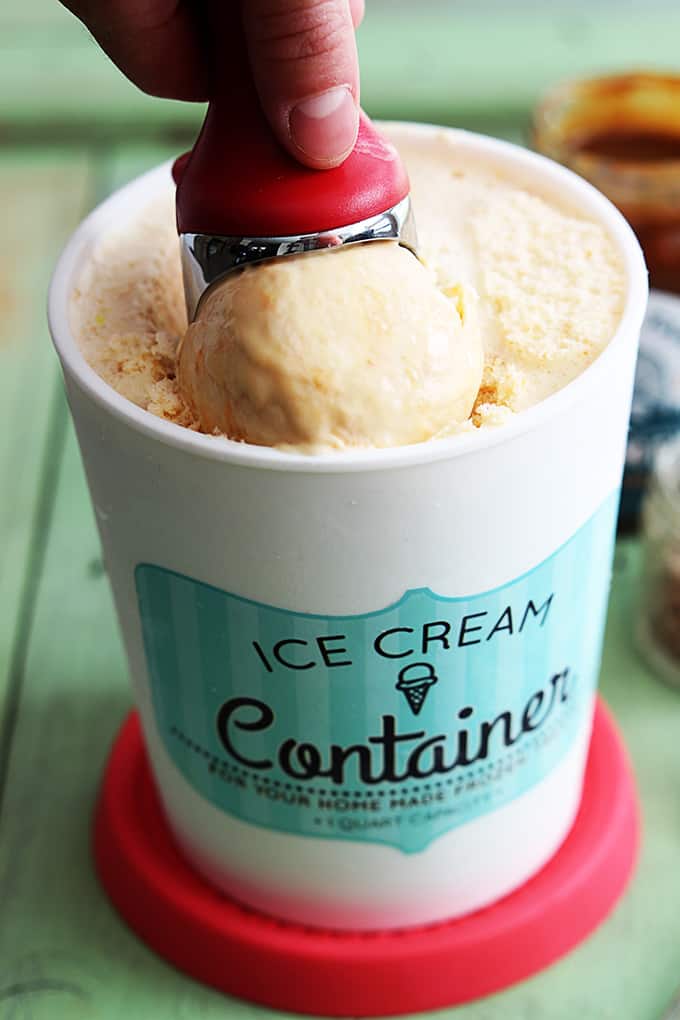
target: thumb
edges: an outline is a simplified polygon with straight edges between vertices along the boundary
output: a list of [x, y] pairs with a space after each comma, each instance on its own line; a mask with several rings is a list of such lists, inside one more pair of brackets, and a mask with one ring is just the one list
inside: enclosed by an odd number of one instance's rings
[[264, 110], [277, 137], [296, 159], [309, 166], [322, 169], [338, 165], [349, 155], [355, 143], [358, 129], [359, 75], [353, 16], [357, 19], [357, 0], [251, 0], [243, 2], [243, 18], [254, 79]]

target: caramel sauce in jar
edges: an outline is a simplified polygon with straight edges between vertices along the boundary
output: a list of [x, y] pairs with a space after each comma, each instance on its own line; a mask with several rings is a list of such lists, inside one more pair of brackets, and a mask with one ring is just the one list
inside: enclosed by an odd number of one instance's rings
[[560, 83], [543, 96], [533, 115], [532, 134], [533, 147], [586, 178], [618, 206], [633, 228], [641, 244], [649, 270], [651, 288], [649, 306], [641, 334], [619, 518], [619, 532], [634, 532], [639, 525], [641, 504], [659, 448], [680, 434], [680, 76], [651, 73], [634, 73]]
[[533, 143], [536, 149], [574, 170], [592, 183], [615, 203], [630, 222], [640, 241], [649, 269], [651, 286], [680, 294], [680, 77], [650, 73], [637, 73], [563, 83], [551, 90], [535, 110], [532, 127]]
[[578, 148], [582, 152], [612, 160], [632, 164], [673, 160], [680, 160], [680, 136], [655, 132], [646, 133], [642, 131], [608, 129], [594, 132], [583, 137], [578, 143]]

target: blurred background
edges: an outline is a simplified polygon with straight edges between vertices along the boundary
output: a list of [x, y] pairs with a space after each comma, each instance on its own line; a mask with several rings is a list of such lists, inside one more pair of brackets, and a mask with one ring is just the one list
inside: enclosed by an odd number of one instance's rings
[[[674, 68], [680, 66], [680, 7], [671, 0], [525, 0], [510, 4], [502, 0], [367, 0], [367, 17], [359, 33], [365, 106], [372, 116], [421, 119], [473, 126], [504, 135], [521, 133], [529, 109], [541, 90], [561, 77], [624, 68]], [[201, 114], [190, 105], [157, 101], [140, 95], [103, 56], [84, 28], [54, 0], [24, 0], [3, 4], [0, 13], [0, 136], [4, 145], [14, 142], [85, 144], [91, 148], [114, 144], [143, 144], [153, 140], [177, 146], [188, 142]]]

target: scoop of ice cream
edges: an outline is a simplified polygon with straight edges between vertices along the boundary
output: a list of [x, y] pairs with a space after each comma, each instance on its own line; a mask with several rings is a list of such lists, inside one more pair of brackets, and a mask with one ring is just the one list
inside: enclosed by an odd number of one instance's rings
[[286, 258], [249, 268], [228, 277], [207, 294], [179, 349], [179, 386], [205, 429], [255, 444], [311, 451], [327, 448], [396, 446], [423, 441], [469, 416], [482, 380], [483, 351], [473, 292], [453, 288], [448, 296], [438, 290], [430, 272], [408, 251], [390, 241]]

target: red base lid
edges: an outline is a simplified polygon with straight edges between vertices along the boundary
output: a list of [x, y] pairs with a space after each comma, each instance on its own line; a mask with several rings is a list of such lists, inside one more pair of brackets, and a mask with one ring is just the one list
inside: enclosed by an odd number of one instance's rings
[[131, 928], [155, 951], [194, 978], [230, 994], [287, 1011], [337, 1016], [374, 1016], [415, 1012], [459, 1004], [503, 988], [540, 970], [574, 947], [607, 915], [623, 891], [633, 869], [638, 841], [638, 816], [634, 785], [623, 744], [607, 711], [598, 704], [582, 802], [574, 827], [556, 855], [533, 879], [495, 905], [457, 921], [404, 931], [365, 934], [326, 932], [284, 924], [244, 908], [224, 897], [193, 871], [177, 849], [165, 821], [146, 758], [138, 718], [132, 713], [118, 734], [106, 771], [95, 818], [94, 853], [98, 874], [112, 902]]

